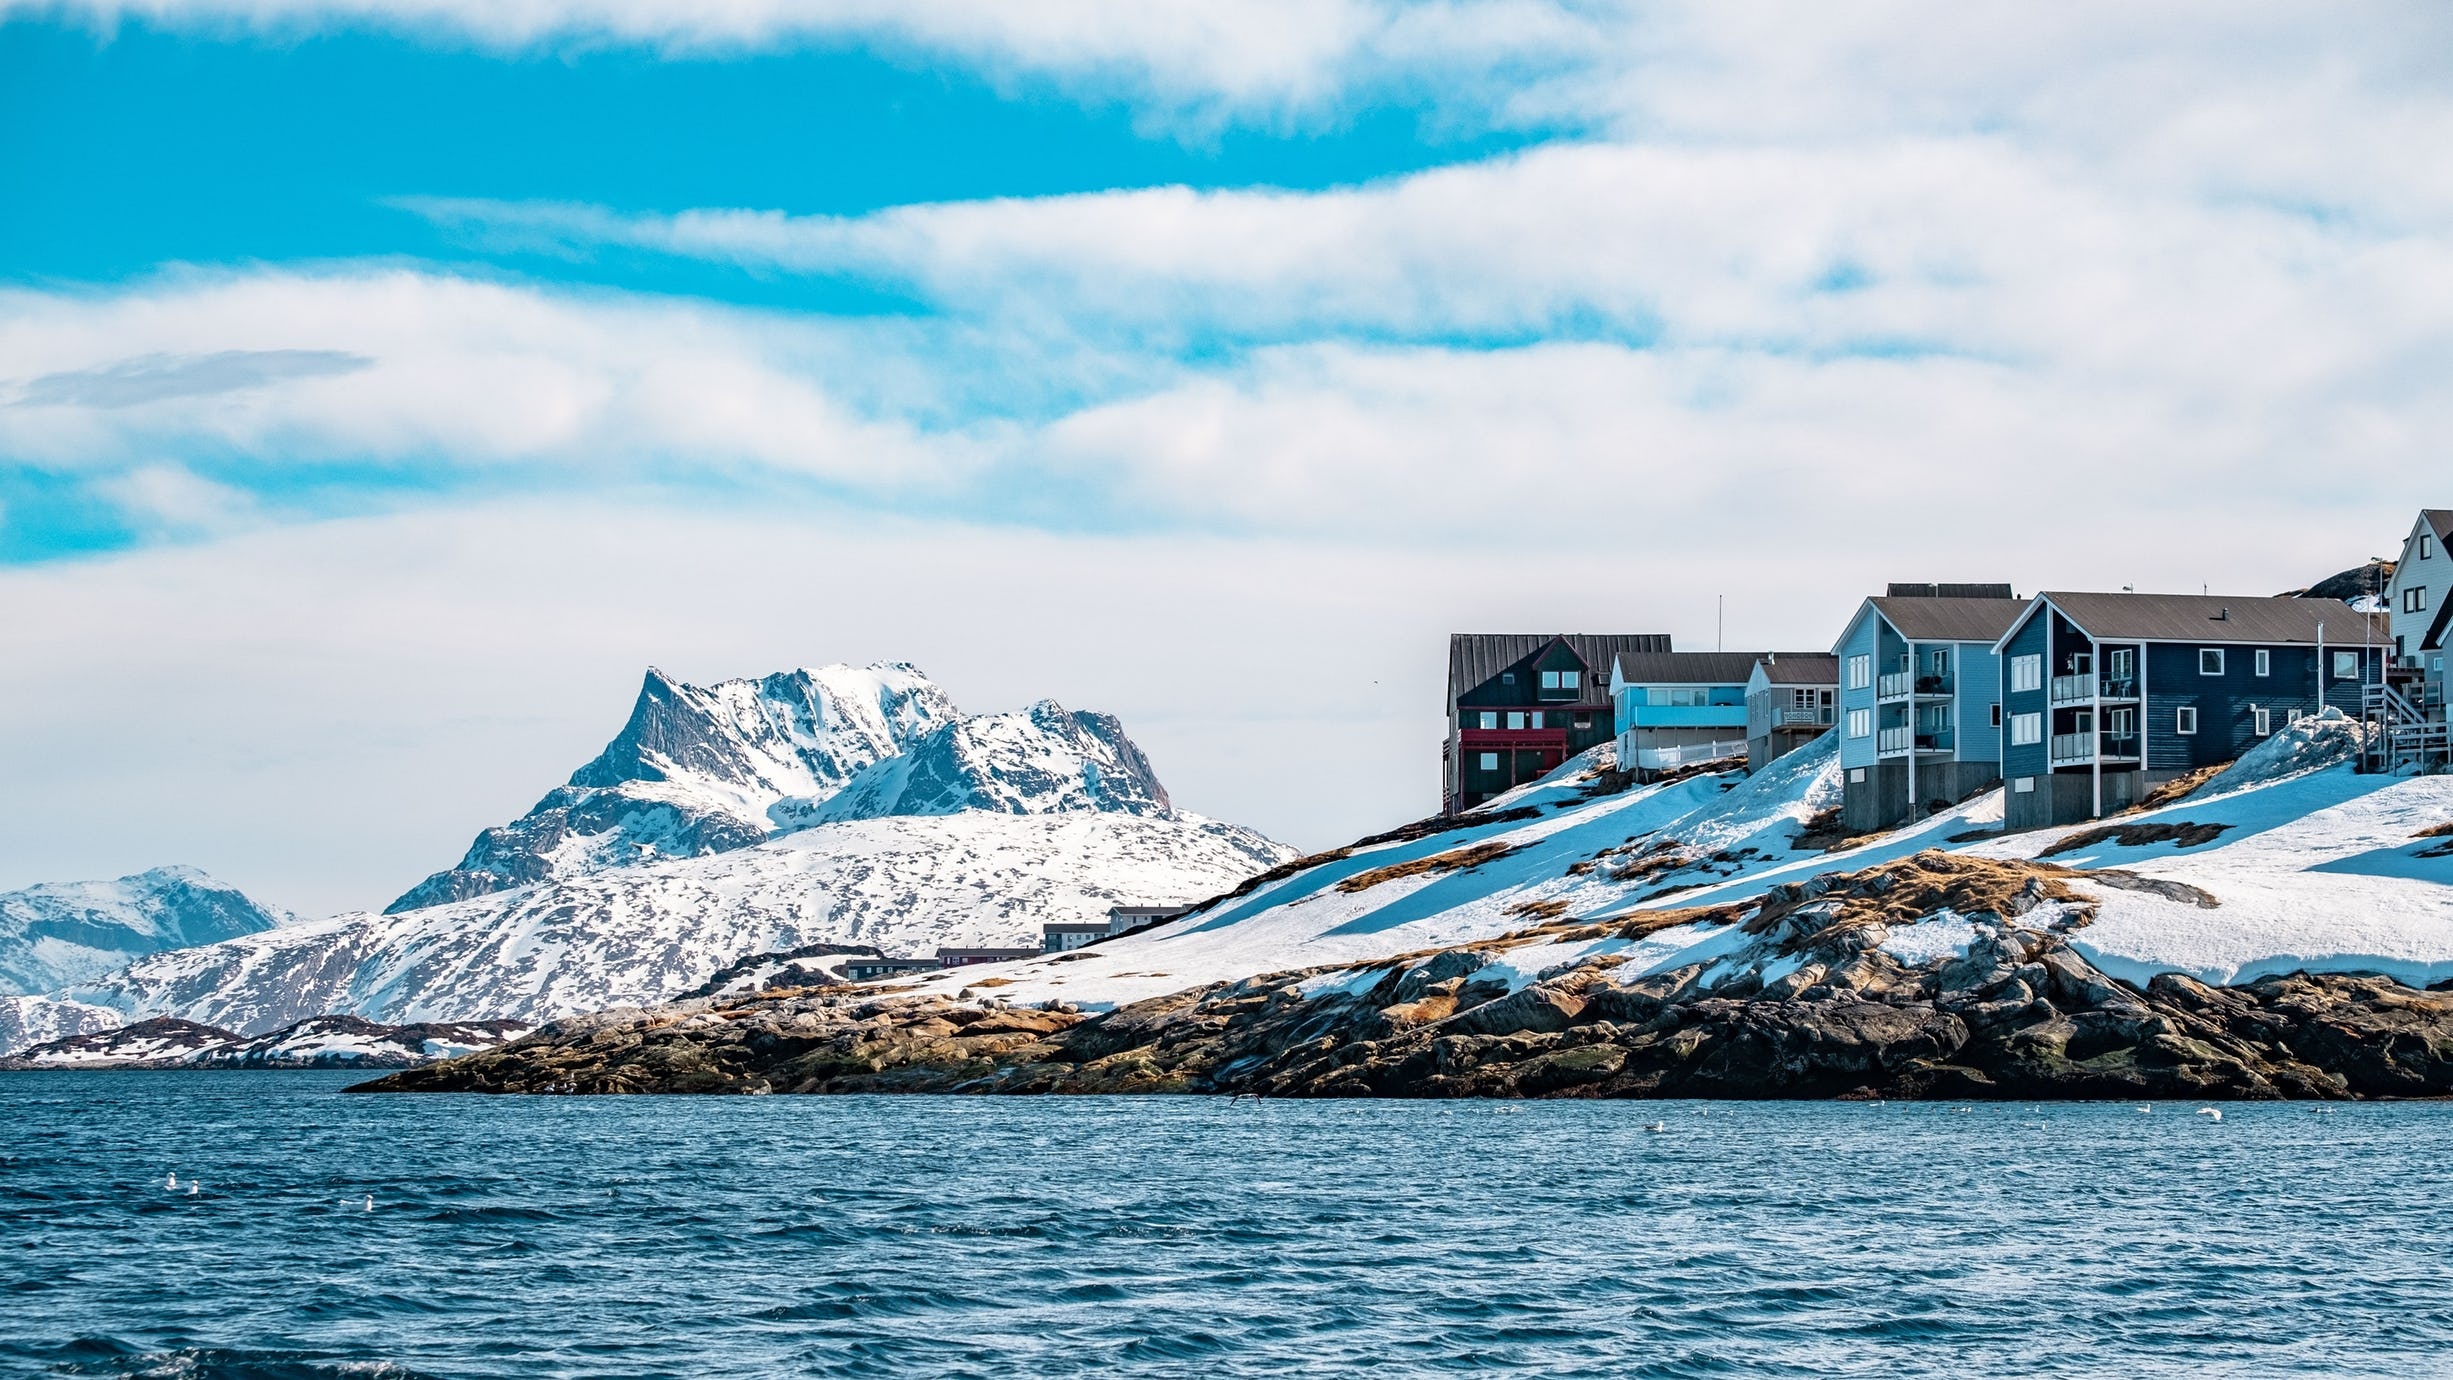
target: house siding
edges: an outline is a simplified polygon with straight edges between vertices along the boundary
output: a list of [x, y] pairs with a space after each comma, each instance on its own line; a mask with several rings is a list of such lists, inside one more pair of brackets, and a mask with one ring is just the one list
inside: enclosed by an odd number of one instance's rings
[[[1840, 685], [1837, 727], [1841, 734], [1840, 759], [1843, 768], [1869, 767], [1876, 761], [1877, 739], [1871, 735], [1860, 738], [1848, 737], [1847, 728], [1851, 710], [1864, 710], [1871, 716], [1876, 706], [1876, 682], [1880, 669], [1881, 654], [1876, 631], [1884, 626], [1869, 605], [1863, 605], [1840, 645]], [[1860, 655], [1872, 658], [1876, 674], [1863, 688], [1850, 688], [1848, 668], [1851, 658]]]
[[2049, 609], [2039, 609], [2017, 629], [1998, 662], [2003, 685], [2004, 729], [2002, 739], [2002, 774], [2006, 779], [2046, 776], [2049, 769], [2047, 741], [2024, 745], [2010, 745], [2008, 728], [2013, 716], [2025, 713], [2048, 715], [2049, 674], [2034, 691], [2009, 692], [2008, 668], [2012, 658], [2024, 655], [2047, 656], [2047, 632], [2052, 616]]
[[2001, 732], [1993, 723], [1993, 709], [2000, 700], [2003, 681], [2001, 662], [1987, 643], [1958, 643], [1956, 654], [1957, 756], [1961, 761], [1991, 763], [1997, 768], [2002, 759]]

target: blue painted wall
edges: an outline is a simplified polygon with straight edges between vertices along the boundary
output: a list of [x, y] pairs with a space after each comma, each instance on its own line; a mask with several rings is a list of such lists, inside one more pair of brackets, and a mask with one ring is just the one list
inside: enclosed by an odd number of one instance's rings
[[[2007, 778], [2045, 775], [2048, 769], [2050, 666], [2045, 667], [2046, 672], [2037, 689], [2025, 692], [2009, 692], [2009, 659], [2022, 655], [2043, 655], [2046, 650], [2047, 630], [2051, 615], [2049, 610], [2039, 610], [2016, 632], [1999, 662], [2004, 690], [2003, 775]], [[2012, 747], [2008, 742], [2008, 725], [2013, 715], [2032, 712], [2047, 718], [2045, 739], [2034, 744]]]

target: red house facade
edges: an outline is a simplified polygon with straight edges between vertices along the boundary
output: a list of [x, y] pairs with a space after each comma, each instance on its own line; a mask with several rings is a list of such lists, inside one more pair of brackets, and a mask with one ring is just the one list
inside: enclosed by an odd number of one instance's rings
[[1573, 756], [1612, 739], [1616, 731], [1609, 699], [1609, 677], [1615, 656], [1670, 651], [1668, 635], [1452, 634], [1447, 699], [1447, 735], [1443, 751], [1443, 810], [1452, 815], [1543, 775]]

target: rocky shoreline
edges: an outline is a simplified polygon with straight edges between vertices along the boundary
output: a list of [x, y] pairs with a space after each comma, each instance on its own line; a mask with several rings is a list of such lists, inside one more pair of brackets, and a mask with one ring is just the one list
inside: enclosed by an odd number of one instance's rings
[[[2095, 970], [2067, 942], [2094, 914], [2084, 887], [2175, 888], [2132, 875], [1928, 852], [1881, 867], [1781, 887], [1742, 905], [1545, 925], [1495, 940], [1357, 965], [1254, 977], [1132, 1004], [1101, 1014], [1003, 1005], [978, 988], [956, 999], [841, 986], [693, 1001], [558, 1021], [498, 1048], [393, 1074], [353, 1090], [567, 1094], [676, 1093], [1165, 1093], [1324, 1097], [2228, 1099], [2435, 1097], [2453, 1095], [2453, 993], [2416, 990], [2379, 977], [2294, 974], [2223, 988], [2166, 973], [2139, 990]], [[1724, 939], [1707, 959], [1620, 980], [1645, 937], [1683, 926]], [[1963, 940], [1923, 961], [1894, 934], [1939, 925]]]

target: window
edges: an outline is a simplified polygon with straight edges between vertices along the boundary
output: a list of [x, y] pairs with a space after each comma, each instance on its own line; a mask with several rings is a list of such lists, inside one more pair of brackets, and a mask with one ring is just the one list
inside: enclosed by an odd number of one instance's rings
[[1847, 736], [1853, 738], [1864, 738], [1872, 736], [1871, 711], [1864, 709], [1854, 709], [1849, 711], [1847, 718]]
[[1542, 671], [1540, 675], [1540, 688], [1547, 690], [1556, 690], [1561, 688], [1561, 673], [1557, 671]]
[[1501, 680], [1503, 684], [1512, 685], [1516, 683], [1516, 674], [1511, 671], [1502, 674]]
[[2222, 676], [2225, 670], [2225, 651], [2220, 648], [2201, 648], [2199, 654], [2199, 669], [2201, 675], [2212, 676]]
[[1997, 729], [2003, 726], [2003, 708], [1998, 702], [1991, 706], [1991, 726]]
[[1499, 726], [1499, 717], [1497, 711], [1482, 711], [1479, 715], [1479, 728], [1486, 730], [1496, 730]]
[[2034, 789], [2034, 777], [2020, 777], [2013, 780], [2013, 789], [2014, 793], [2032, 793]]
[[1704, 707], [1709, 703], [1708, 691], [1703, 687], [1652, 687], [1649, 692], [1651, 705], [1662, 707]]
[[1579, 716], [1574, 721], [1574, 727], [1581, 730], [1588, 730], [1593, 727], [1591, 716]]
[[1511, 711], [1506, 716], [1506, 728], [1512, 731], [1522, 731], [1526, 726], [1526, 715], [1522, 712]]
[[1570, 669], [1561, 672], [1561, 688], [1572, 691], [1579, 690], [1581, 686], [1581, 671]]
[[2010, 719], [2012, 745], [2032, 745], [2042, 741], [2042, 714], [2030, 712], [2015, 715]]
[[2195, 735], [2198, 727], [2198, 713], [2196, 708], [2192, 706], [2177, 707], [2176, 713], [2175, 732], [2180, 735]]
[[2360, 661], [2360, 653], [2353, 651], [2337, 651], [2332, 654], [2333, 672], [2333, 679], [2345, 681], [2358, 680], [2361, 674]]
[[1871, 658], [1870, 654], [1857, 654], [1847, 658], [1847, 687], [1851, 689], [1867, 689], [1872, 683]]
[[2270, 735], [2270, 711], [2267, 707], [2252, 706], [2253, 733], [2260, 737]]
[[1499, 754], [1495, 752], [1484, 752], [1479, 755], [1479, 766], [1482, 771], [1491, 772], [1499, 769]]
[[2418, 550], [2417, 559], [2425, 561], [2432, 558], [2432, 538], [2429, 534], [2423, 533], [2418, 537]]
[[2010, 672], [2010, 689], [2014, 692], [2030, 692], [2042, 689], [2042, 657], [2039, 653], [2012, 657]]
[[1949, 648], [1936, 648], [1929, 653], [1929, 674], [1938, 678], [1947, 676], [1949, 668]]
[[2108, 655], [2109, 675], [2116, 680], [2127, 680], [2134, 674], [2135, 651], [2130, 648], [2115, 648]]
[[2402, 611], [2406, 613], [2423, 612], [2427, 607], [2425, 586], [2414, 586], [2404, 591]]
[[1849, 780], [1851, 784], [1863, 784], [1866, 780], [1866, 772], [1862, 767], [1850, 769]]
[[2266, 649], [2257, 649], [2253, 655], [2253, 670], [2255, 675], [2259, 677], [2269, 676], [2271, 672], [2271, 652]]
[[2076, 652], [2071, 655], [2070, 660], [2071, 674], [2083, 676], [2093, 674], [2094, 668], [2093, 652]]
[[1531, 714], [1531, 728], [1539, 730], [1544, 728], [1544, 712], [1536, 711]]

